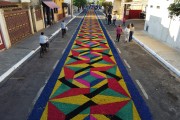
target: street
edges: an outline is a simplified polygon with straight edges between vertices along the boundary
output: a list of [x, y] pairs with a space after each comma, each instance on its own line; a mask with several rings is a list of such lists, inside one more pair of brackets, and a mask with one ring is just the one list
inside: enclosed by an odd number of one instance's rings
[[[116, 42], [115, 43], [117, 47], [120, 51], [120, 57], [128, 63], [128, 67], [126, 64], [126, 67], [129, 73], [133, 80], [147, 104], [151, 111], [154, 119], [157, 120], [178, 120], [180, 117], [180, 99], [179, 101], [180, 95], [180, 85], [179, 83], [180, 79], [175, 75], [168, 70], [167, 69], [163, 64], [158, 61], [144, 49], [134, 42], [126, 43], [124, 41], [124, 37], [122, 34], [122, 39], [121, 37], [120, 43]], [[144, 25], [143, 20], [131, 20], [126, 23], [134, 23], [136, 31], [141, 30], [143, 29]], [[115, 40], [116, 36], [114, 28], [114, 26], [111, 26], [105, 25], [106, 29], [109, 33], [113, 40]], [[138, 81], [139, 81], [143, 87], [146, 92], [148, 96], [144, 95], [137, 82]]]
[[[23, 66], [14, 72], [14, 73], [9, 79], [4, 82], [0, 84], [0, 106], [1, 104], [0, 113], [0, 118], [3, 120], [23, 120], [27, 119], [33, 108], [36, 101], [40, 95], [44, 87], [48, 81], [55, 68], [57, 64], [61, 58], [67, 46], [79, 24], [80, 21], [84, 14], [83, 13], [68, 24], [68, 31], [63, 39], [61, 37], [61, 32], [55, 37], [53, 39], [50, 44], [50, 48], [43, 58], [39, 58], [39, 52], [26, 62], [25, 62]], [[159, 62], [153, 57], [148, 52], [133, 41], [129, 43], [123, 43], [123, 35], [119, 43], [115, 41], [115, 45], [119, 50], [119, 55], [123, 62], [126, 68], [136, 87], [146, 103], [151, 113], [154, 120], [178, 120], [180, 117], [180, 89], [179, 78], [168, 70], [164, 65]], [[111, 25], [112, 26], [104, 25], [107, 31], [113, 40], [115, 40], [115, 27]], [[136, 30], [141, 30], [143, 27], [136, 27], [137, 26], [143, 26], [143, 22], [129, 21], [130, 22], [135, 22]], [[100, 16], [103, 14], [98, 11], [98, 15]]]

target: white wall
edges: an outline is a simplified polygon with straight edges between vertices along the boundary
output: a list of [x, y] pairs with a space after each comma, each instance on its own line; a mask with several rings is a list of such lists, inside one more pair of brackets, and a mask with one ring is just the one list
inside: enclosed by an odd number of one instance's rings
[[15, 2], [20, 2], [20, 0], [5, 0], [3, 1]]
[[30, 0], [19, 0], [22, 2], [26, 2], [30, 3], [32, 1]]
[[64, 3], [68, 3], [71, 4], [71, 0], [64, 0]]
[[[164, 0], [149, 0], [147, 10], [146, 20], [144, 28], [145, 31], [148, 25], [148, 33], [150, 34], [161, 41], [165, 42], [166, 43], [172, 47], [176, 48], [180, 50], [180, 23], [179, 18], [170, 19], [168, 16], [169, 16], [168, 7], [173, 1], [174, 0], [168, 0], [170, 1]], [[159, 8], [156, 7], [159, 6]]]

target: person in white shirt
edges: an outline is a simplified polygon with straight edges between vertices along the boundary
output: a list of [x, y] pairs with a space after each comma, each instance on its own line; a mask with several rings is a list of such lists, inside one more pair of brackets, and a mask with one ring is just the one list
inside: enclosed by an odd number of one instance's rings
[[117, 24], [116, 23], [117, 17], [115, 13], [113, 16], [113, 25]]
[[61, 23], [62, 36], [62, 38], [63, 38], [66, 32], [66, 25], [64, 21], [64, 19]]
[[39, 43], [42, 48], [44, 48], [45, 52], [46, 51], [46, 47], [50, 46], [49, 45], [48, 41], [48, 37], [44, 35], [44, 32], [41, 32], [41, 34], [39, 38]]
[[129, 38], [129, 42], [133, 40], [132, 39], [134, 32], [135, 28], [133, 23], [131, 23], [130, 26], [130, 31]]
[[130, 25], [127, 25], [127, 26], [124, 31], [125, 38], [125, 42], [128, 42], [129, 40], [130, 27]]

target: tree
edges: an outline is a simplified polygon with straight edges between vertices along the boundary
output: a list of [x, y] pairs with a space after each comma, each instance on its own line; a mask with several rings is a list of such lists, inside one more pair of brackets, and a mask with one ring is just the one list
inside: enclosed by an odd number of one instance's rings
[[176, 16], [180, 16], [180, 0], [175, 0], [175, 2], [171, 4], [170, 5], [168, 8], [169, 14], [171, 18]]
[[103, 2], [102, 5], [104, 8], [104, 12], [107, 13], [111, 13], [112, 11], [113, 5], [112, 7], [112, 2]]
[[78, 7], [78, 12], [81, 7], [84, 8], [84, 7], [87, 3], [87, 1], [85, 0], [73, 0], [73, 4]]
[[81, 7], [84, 8], [84, 7], [87, 3], [87, 1], [85, 0], [73, 0], [73, 4], [78, 7], [78, 12]]
[[106, 1], [104, 0], [99, 0], [99, 5], [103, 6], [102, 5], [102, 3]]

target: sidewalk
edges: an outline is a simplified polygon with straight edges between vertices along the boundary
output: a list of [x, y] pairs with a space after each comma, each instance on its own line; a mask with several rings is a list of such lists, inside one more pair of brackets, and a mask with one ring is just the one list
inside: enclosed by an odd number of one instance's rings
[[[4, 80], [14, 71], [27, 60], [32, 56], [40, 49], [39, 42], [39, 36], [41, 31], [38, 32], [27, 38], [26, 38], [23, 40], [12, 46], [10, 49], [0, 52], [0, 61], [1, 59], [0, 66], [0, 82], [2, 82]], [[61, 30], [60, 27], [60, 23], [61, 21], [57, 22], [59, 23], [54, 24], [51, 26], [42, 30], [50, 39], [50, 40]], [[81, 13], [75, 13], [72, 19], [71, 16], [69, 16], [65, 18], [64, 19], [67, 24], [72, 20], [78, 15]]]
[[[133, 36], [134, 39], [133, 40], [137, 43], [143, 47], [155, 57], [169, 69], [179, 77], [180, 77], [180, 65], [179, 60], [180, 62], [180, 51], [178, 51], [173, 48], [172, 48], [164, 43], [163, 43], [157, 39], [153, 37], [145, 31], [143, 30], [144, 28], [144, 20], [136, 19], [131, 19], [126, 21], [126, 24], [133, 23], [134, 23], [135, 27], [135, 32]], [[123, 23], [119, 20], [117, 20], [116, 25], [120, 24], [121, 25]]]
[[179, 52], [176, 50], [163, 43], [152, 37], [146, 32], [144, 31], [136, 31], [134, 35], [134, 40], [143, 47], [147, 50], [155, 57], [165, 65], [172, 71], [180, 77], [180, 52]]
[[[179, 77], [180, 77], [180, 62], [179, 64], [180, 58], [180, 52], [169, 46], [164, 43], [163, 43], [157, 39], [153, 37], [145, 31], [143, 30], [144, 28], [144, 20], [133, 19], [131, 20], [127, 20], [126, 24], [133, 23], [134, 23], [135, 27], [135, 32], [133, 36], [134, 39], [133, 40], [137, 43], [143, 47], [149, 52], [162, 63], [169, 69]], [[120, 20], [116, 22], [118, 23], [116, 24], [122, 24]]]

